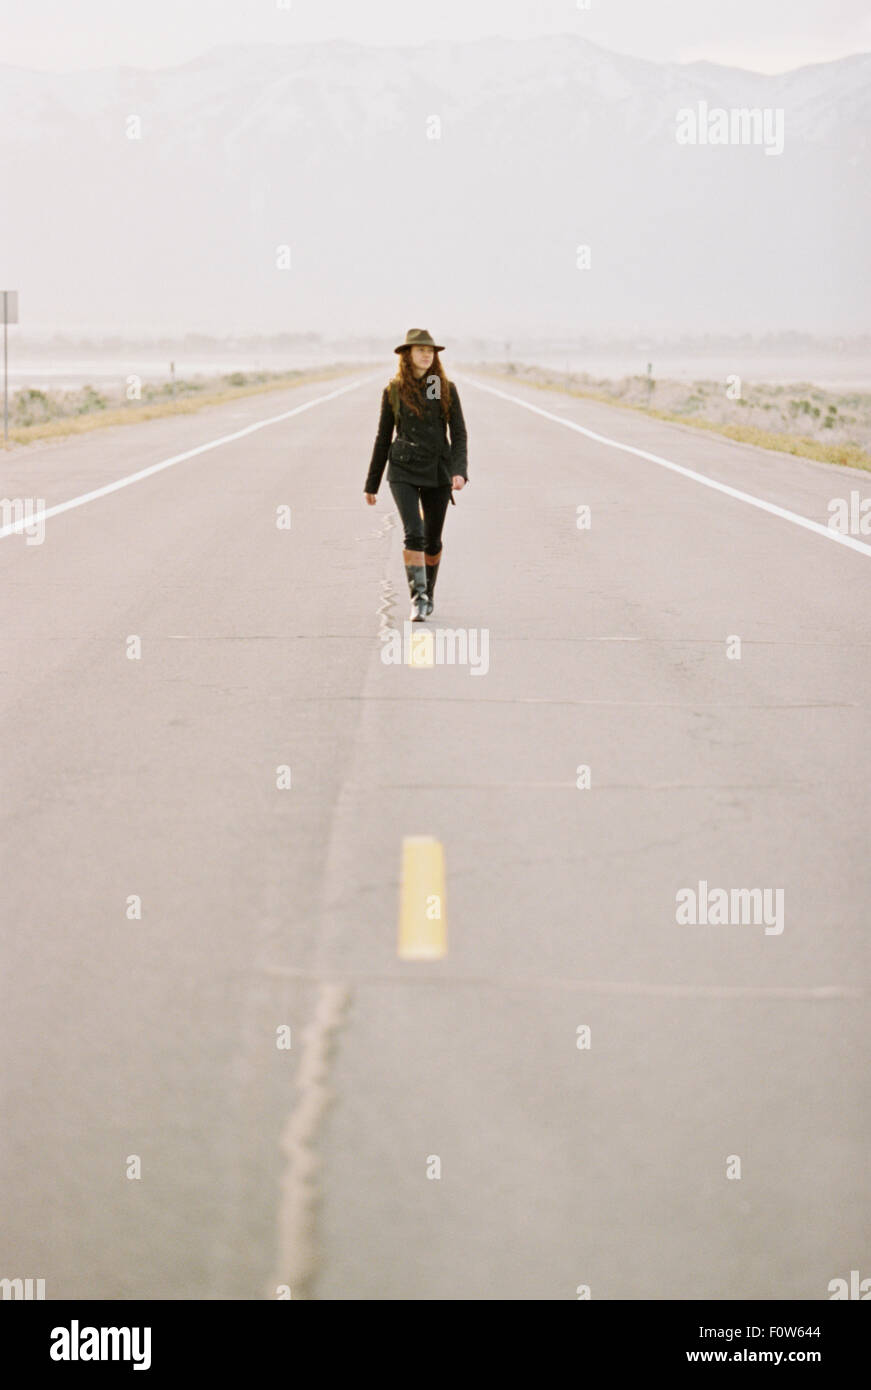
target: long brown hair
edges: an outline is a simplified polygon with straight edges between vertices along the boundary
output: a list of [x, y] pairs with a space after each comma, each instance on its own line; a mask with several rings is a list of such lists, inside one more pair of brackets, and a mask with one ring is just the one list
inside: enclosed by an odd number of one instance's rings
[[[422, 414], [419, 379], [415, 377], [410, 358], [410, 349], [405, 347], [398, 354], [398, 367], [394, 380], [398, 381], [400, 398], [406, 407], [418, 415]], [[433, 374], [439, 378], [439, 393], [444, 419], [449, 422], [450, 414], [450, 386], [441, 363], [438, 351], [435, 351], [433, 361], [420, 381], [428, 386], [428, 380]]]

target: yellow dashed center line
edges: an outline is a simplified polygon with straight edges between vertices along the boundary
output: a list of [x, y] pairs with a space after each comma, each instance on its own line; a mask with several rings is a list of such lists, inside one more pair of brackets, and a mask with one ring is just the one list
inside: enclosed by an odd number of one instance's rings
[[443, 845], [431, 836], [409, 836], [403, 838], [398, 941], [398, 957], [407, 960], [430, 960], [443, 958], [447, 953], [447, 928], [445, 910], [445, 874]]

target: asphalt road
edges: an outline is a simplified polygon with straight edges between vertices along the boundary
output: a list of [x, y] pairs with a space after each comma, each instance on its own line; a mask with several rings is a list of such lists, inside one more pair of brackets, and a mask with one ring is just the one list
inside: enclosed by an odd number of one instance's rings
[[[45, 1278], [47, 1298], [408, 1299], [827, 1298], [829, 1280], [871, 1270], [869, 1250], [868, 958], [871, 555], [521, 406], [521, 401], [825, 526], [830, 499], [870, 490], [865, 474], [762, 451], [602, 405], [457, 373], [469, 430], [471, 483], [449, 511], [433, 628], [487, 632], [487, 666], [385, 664], [383, 633], [406, 617], [400, 536], [386, 485], [371, 510], [361, 496], [386, 369], [16, 452], [3, 460], [3, 496], [44, 498], [48, 509], [310, 401], [311, 407], [48, 518], [42, 544], [2, 537], [2, 1206], [0, 1277]], [[396, 947], [403, 840], [428, 835], [444, 848], [443, 958], [400, 960]], [[782, 931], [757, 922], [678, 923], [677, 893], [698, 886], [783, 891]]]

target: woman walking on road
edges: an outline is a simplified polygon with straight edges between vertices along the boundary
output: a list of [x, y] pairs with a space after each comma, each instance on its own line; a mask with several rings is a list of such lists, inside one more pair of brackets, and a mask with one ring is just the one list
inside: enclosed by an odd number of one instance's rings
[[433, 595], [442, 552], [442, 531], [448, 505], [453, 502], [452, 490], [460, 491], [467, 483], [467, 434], [457, 389], [446, 377], [438, 356], [443, 349], [425, 329], [409, 329], [405, 341], [393, 350], [400, 356], [397, 374], [383, 391], [379, 424], [364, 491], [367, 503], [373, 506], [388, 458], [387, 480], [404, 528], [404, 561], [412, 602], [410, 621], [422, 621], [433, 612]]

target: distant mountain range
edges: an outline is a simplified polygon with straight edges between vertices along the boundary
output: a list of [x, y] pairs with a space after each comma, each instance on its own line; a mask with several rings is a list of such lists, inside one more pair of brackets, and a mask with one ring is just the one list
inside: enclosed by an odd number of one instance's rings
[[[20, 290], [22, 324], [135, 331], [402, 333], [411, 324], [480, 336], [534, 334], [861, 333], [870, 325], [871, 54], [767, 76], [705, 63], [680, 65], [637, 61], [569, 35], [381, 48], [343, 42], [217, 47], [192, 62], [158, 72], [124, 68], [57, 74], [0, 65], [0, 286]], [[676, 138], [678, 111], [692, 110], [700, 132], [713, 113], [743, 108], [783, 112], [783, 151], [770, 157], [759, 144], [680, 144]], [[590, 269], [578, 269], [579, 246], [589, 246]], [[282, 246], [289, 246], [289, 269], [275, 266]], [[127, 138], [138, 119], [142, 138]]]

